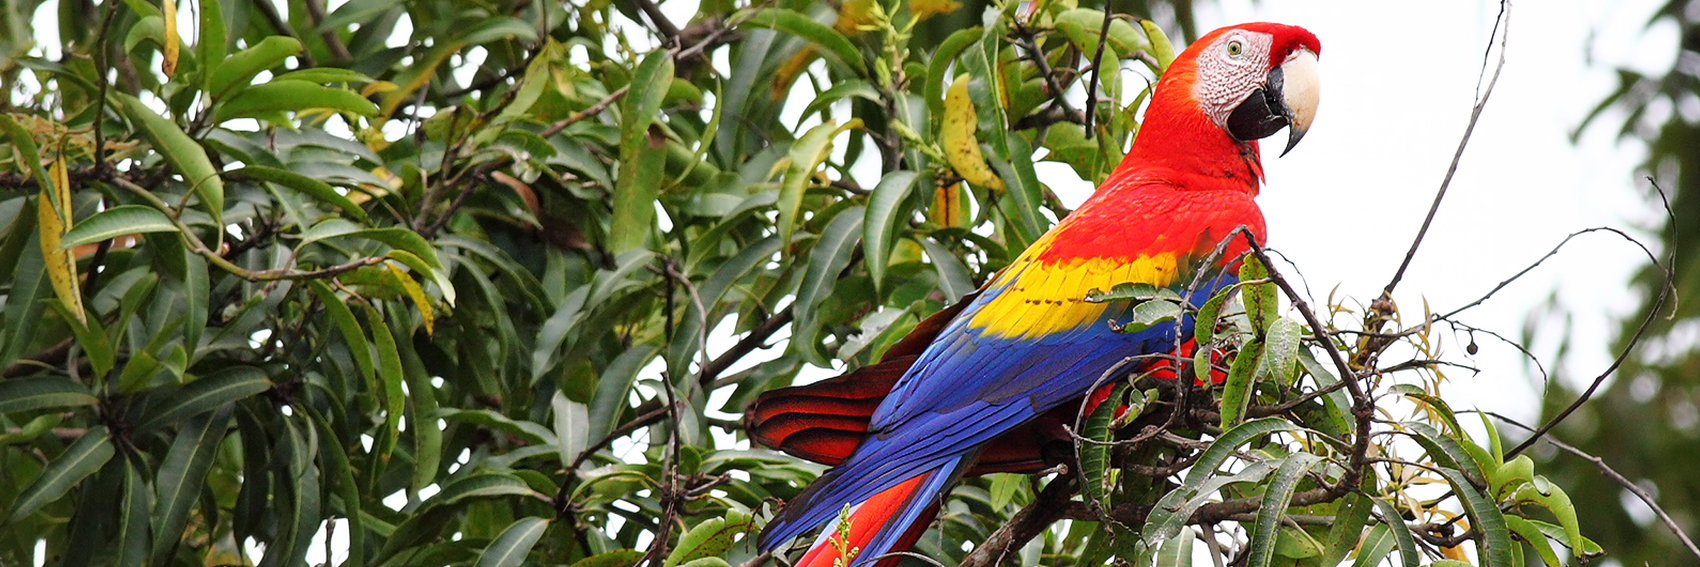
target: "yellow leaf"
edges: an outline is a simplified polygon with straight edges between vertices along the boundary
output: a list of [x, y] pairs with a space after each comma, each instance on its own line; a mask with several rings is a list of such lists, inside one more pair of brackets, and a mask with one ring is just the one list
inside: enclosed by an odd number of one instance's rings
[[946, 92], [940, 135], [940, 140], [946, 159], [962, 178], [970, 183], [1000, 191], [1005, 189], [1004, 184], [985, 162], [975, 135], [978, 118], [967, 92], [968, 75], [960, 75]]
[[43, 184], [37, 207], [40, 233], [40, 242], [45, 264], [45, 268], [57, 297], [80, 324], [86, 322], [72, 250], [59, 250], [64, 233], [70, 229], [70, 190], [67, 169], [63, 159], [56, 159], [49, 169], [50, 182]]
[[177, 66], [179, 55], [179, 35], [177, 27], [176, 6], [175, 0], [162, 0], [162, 16], [164, 28], [162, 71], [168, 78], [173, 76]]
[[967, 225], [971, 216], [971, 210], [968, 204], [964, 186], [959, 183], [936, 187], [932, 203], [927, 212], [928, 220], [942, 227], [952, 228], [963, 227]]
[[847, 0], [841, 4], [833, 26], [834, 30], [842, 34], [852, 37], [860, 33], [860, 27], [874, 22], [873, 11], [878, 8], [874, 0]]
[[807, 67], [812, 62], [819, 57], [812, 48], [805, 46], [775, 70], [770, 96], [774, 101], [783, 100], [790, 92], [790, 86]]
[[408, 295], [419, 309], [428, 335], [434, 334], [434, 317], [432, 308], [421, 286], [412, 278], [400, 269], [394, 261], [386, 261], [385, 265], [395, 277]]
[[962, 6], [955, 0], [910, 0], [909, 9], [917, 22], [936, 14], [953, 12]]

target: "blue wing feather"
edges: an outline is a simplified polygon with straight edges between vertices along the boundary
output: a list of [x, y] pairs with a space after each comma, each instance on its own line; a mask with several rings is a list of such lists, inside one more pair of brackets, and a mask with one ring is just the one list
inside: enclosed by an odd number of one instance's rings
[[[916, 475], [948, 466], [956, 473], [963, 468], [962, 456], [974, 453], [981, 444], [1065, 402], [1082, 397], [1093, 389], [1105, 372], [1128, 357], [1167, 352], [1174, 348], [1176, 333], [1191, 334], [1192, 318], [1158, 325], [1137, 333], [1115, 333], [1109, 326], [1110, 318], [1126, 319], [1131, 306], [1113, 303], [1098, 319], [1065, 332], [1036, 337], [1005, 338], [972, 326], [976, 315], [1023, 279], [1021, 272], [1000, 279], [949, 324], [936, 341], [927, 348], [874, 413], [869, 428], [870, 436], [842, 463], [789, 505], [798, 509], [781, 516], [761, 535], [764, 542], [786, 541], [831, 519], [844, 505], [856, 503]], [[1211, 294], [1234, 281], [1226, 276], [1207, 282], [1189, 298], [1193, 305], [1201, 305]]]

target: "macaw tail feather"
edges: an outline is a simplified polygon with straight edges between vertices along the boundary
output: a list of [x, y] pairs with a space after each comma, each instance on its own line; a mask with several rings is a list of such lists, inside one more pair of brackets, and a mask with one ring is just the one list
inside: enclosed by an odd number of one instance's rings
[[[903, 557], [887, 553], [908, 550], [922, 535], [935, 517], [945, 493], [955, 476], [955, 464], [917, 475], [873, 495], [862, 502], [847, 506], [847, 513], [832, 516], [823, 526], [821, 532], [807, 552], [793, 567], [894, 567]], [[769, 546], [780, 542], [763, 542]]]

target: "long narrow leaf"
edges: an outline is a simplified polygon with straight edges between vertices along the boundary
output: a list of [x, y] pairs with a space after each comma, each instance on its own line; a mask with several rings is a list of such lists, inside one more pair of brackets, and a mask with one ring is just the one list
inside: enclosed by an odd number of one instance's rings
[[29, 516], [45, 505], [59, 499], [85, 478], [99, 470], [115, 454], [106, 426], [96, 426], [88, 429], [83, 435], [42, 471], [41, 475], [17, 496], [6, 523], [16, 523]]

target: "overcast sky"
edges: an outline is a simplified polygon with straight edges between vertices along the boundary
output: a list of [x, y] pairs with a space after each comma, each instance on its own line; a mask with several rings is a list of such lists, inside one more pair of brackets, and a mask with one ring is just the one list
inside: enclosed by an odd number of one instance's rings
[[[1268, 184], [1260, 200], [1269, 222], [1270, 244], [1297, 263], [1320, 299], [1339, 283], [1339, 293], [1367, 301], [1389, 280], [1420, 225], [1466, 128], [1499, 4], [1495, 2], [1234, 1], [1200, 5], [1201, 30], [1254, 19], [1304, 25], [1322, 40], [1323, 100], [1315, 123], [1303, 143], [1284, 159], [1267, 155]], [[1410, 319], [1422, 316], [1424, 299], [1434, 311], [1447, 311], [1470, 302], [1551, 249], [1569, 233], [1592, 226], [1615, 226], [1640, 236], [1664, 216], [1635, 181], [1634, 168], [1646, 155], [1638, 144], [1616, 144], [1615, 134], [1622, 114], [1610, 114], [1573, 144], [1569, 137], [1589, 110], [1616, 86], [1616, 65], [1654, 71], [1670, 68], [1678, 33], [1674, 25], [1644, 29], [1658, 2], [1651, 0], [1616, 1], [1542, 0], [1513, 6], [1505, 68], [1472, 138], [1432, 229], [1394, 297]], [[1554, 293], [1575, 316], [1572, 374], [1593, 376], [1608, 366], [1615, 319], [1638, 303], [1626, 288], [1631, 272], [1645, 260], [1637, 248], [1616, 237], [1597, 233], [1574, 241], [1559, 256], [1463, 319], [1514, 338], [1522, 332], [1527, 314]], [[1514, 416], [1535, 418], [1538, 387], [1515, 350], [1478, 334], [1480, 374], [1450, 373], [1460, 401]], [[1536, 353], [1550, 358], [1560, 334], [1556, 319], [1545, 319], [1546, 340], [1534, 345]], [[1448, 350], [1462, 357], [1461, 345]]]

